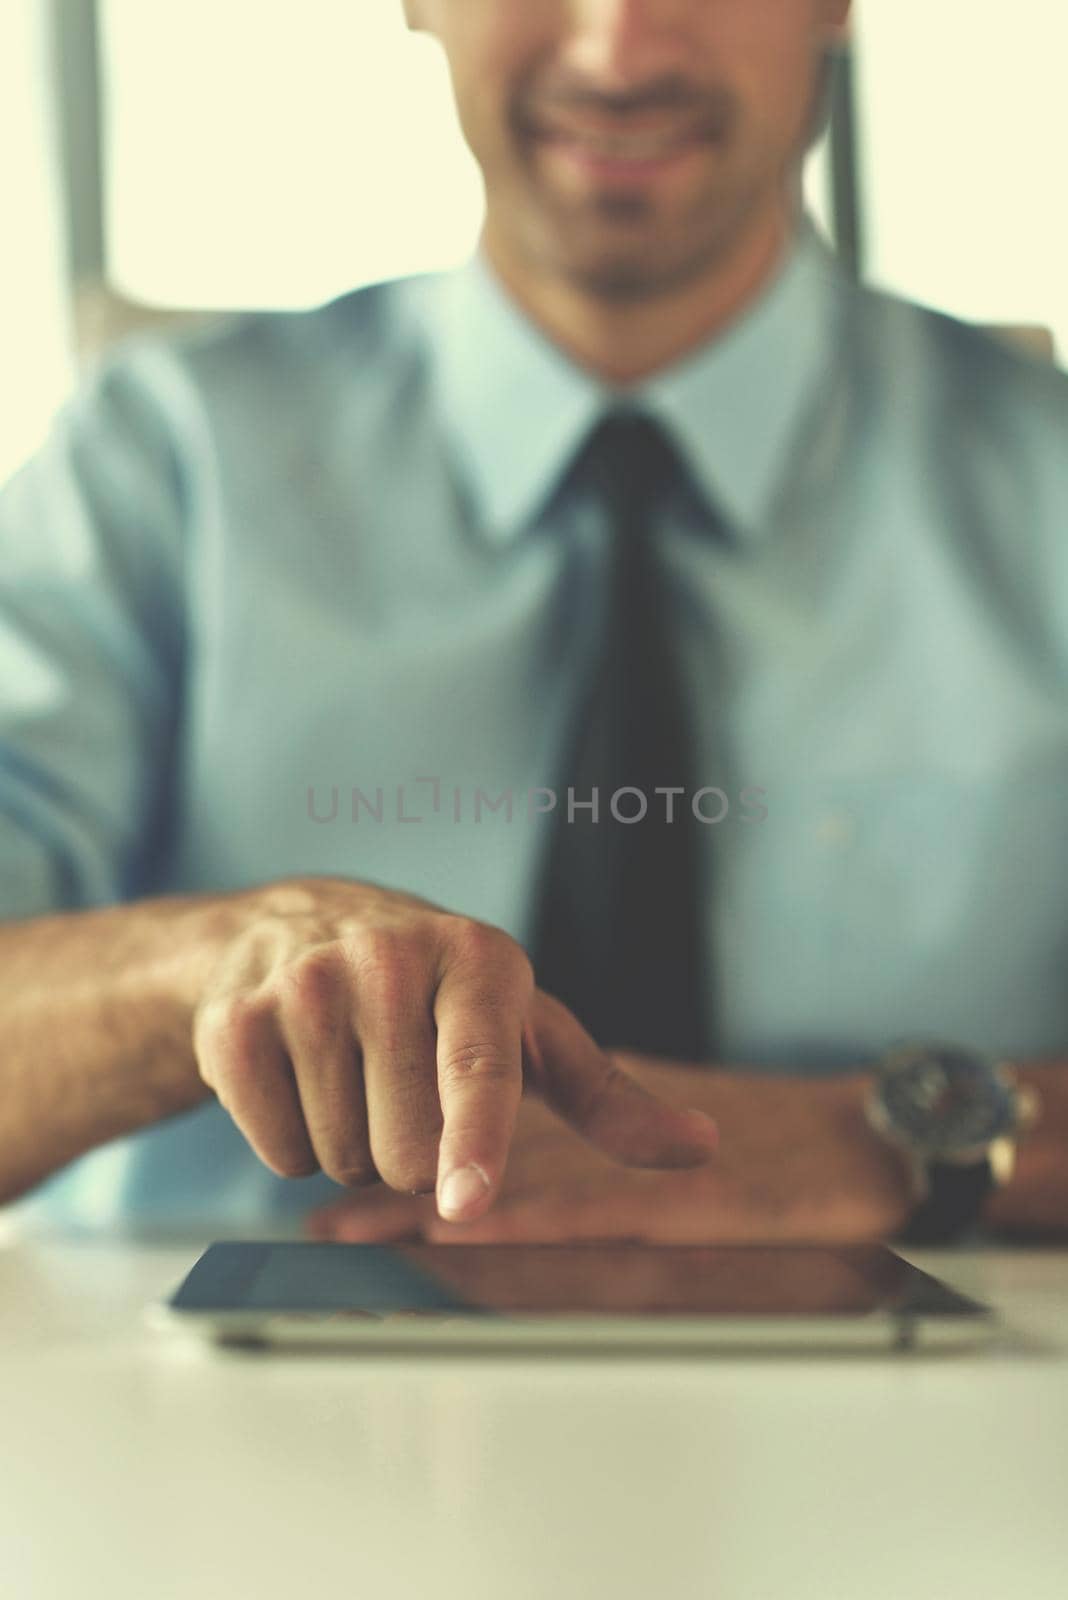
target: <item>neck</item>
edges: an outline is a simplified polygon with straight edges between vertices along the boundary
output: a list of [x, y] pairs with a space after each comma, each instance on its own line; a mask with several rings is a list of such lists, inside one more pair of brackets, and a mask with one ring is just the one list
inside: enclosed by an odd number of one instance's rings
[[532, 321], [576, 362], [613, 385], [633, 384], [672, 364], [727, 328], [758, 299], [779, 268], [796, 232], [796, 220], [776, 211], [742, 239], [703, 276], [660, 294], [621, 299], [600, 295], [570, 277], [536, 270], [517, 260], [488, 221], [481, 242], [483, 254], [510, 295]]

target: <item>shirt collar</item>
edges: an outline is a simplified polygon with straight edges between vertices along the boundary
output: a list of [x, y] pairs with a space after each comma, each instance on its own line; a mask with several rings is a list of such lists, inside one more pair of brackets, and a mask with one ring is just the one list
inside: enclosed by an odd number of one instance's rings
[[457, 270], [429, 280], [422, 321], [429, 340], [447, 437], [492, 538], [503, 543], [516, 536], [545, 504], [577, 450], [602, 413], [624, 396], [659, 418], [687, 461], [699, 487], [737, 535], [752, 538], [764, 531], [791, 446], [833, 349], [832, 318], [845, 278], [832, 252], [806, 218], [776, 276], [757, 301], [723, 333], [641, 385], [618, 391], [578, 366], [517, 307], [481, 253]]

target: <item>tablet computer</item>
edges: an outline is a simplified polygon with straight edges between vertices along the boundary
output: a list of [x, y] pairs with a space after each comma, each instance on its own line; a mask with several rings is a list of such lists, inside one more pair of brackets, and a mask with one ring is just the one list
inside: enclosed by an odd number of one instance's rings
[[994, 1332], [997, 1320], [989, 1308], [958, 1293], [882, 1246], [816, 1247], [685, 1246], [615, 1243], [501, 1245], [400, 1243], [392, 1245], [304, 1242], [233, 1242], [213, 1243], [168, 1301], [148, 1309], [155, 1327], [186, 1329], [219, 1342], [249, 1346], [346, 1346], [351, 1348], [624, 1347], [689, 1347], [974, 1345]]

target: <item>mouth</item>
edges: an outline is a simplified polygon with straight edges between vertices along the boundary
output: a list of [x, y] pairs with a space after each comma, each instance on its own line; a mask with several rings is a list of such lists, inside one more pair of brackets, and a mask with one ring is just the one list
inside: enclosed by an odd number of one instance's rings
[[532, 129], [535, 143], [550, 154], [563, 160], [570, 167], [598, 179], [627, 184], [651, 180], [677, 168], [709, 145], [709, 131], [703, 126], [656, 126], [621, 128], [561, 122]]

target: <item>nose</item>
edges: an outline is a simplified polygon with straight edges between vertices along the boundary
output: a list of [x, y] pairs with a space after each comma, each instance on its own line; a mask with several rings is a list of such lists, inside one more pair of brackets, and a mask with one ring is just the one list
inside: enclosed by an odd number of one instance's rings
[[624, 91], [668, 73], [684, 70], [689, 57], [683, 23], [687, 4], [693, 10], [692, 0], [605, 0], [577, 0], [573, 8], [574, 19], [566, 50], [567, 65], [607, 91]]

